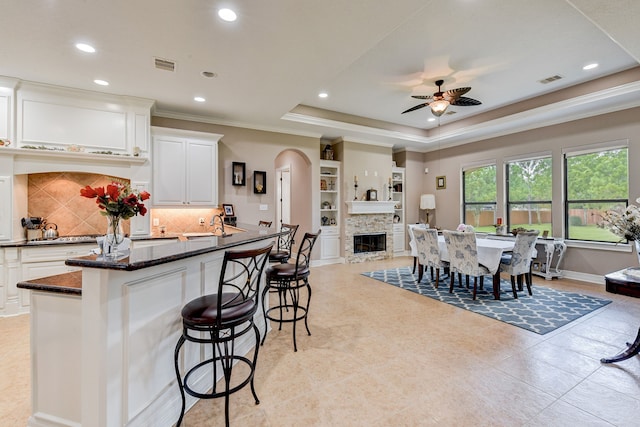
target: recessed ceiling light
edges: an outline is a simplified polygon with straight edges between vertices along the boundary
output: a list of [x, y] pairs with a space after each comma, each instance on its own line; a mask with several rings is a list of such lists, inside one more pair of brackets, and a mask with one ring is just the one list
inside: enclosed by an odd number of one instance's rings
[[592, 64], [585, 65], [583, 68], [583, 70], [590, 70], [595, 68], [598, 67], [599, 64], [597, 63], [590, 63]]
[[194, 96], [194, 101], [199, 102], [205, 102], [206, 100], [206, 99], [202, 97], [196, 96], [195, 98]]
[[95, 84], [103, 86], [108, 86], [109, 84], [110, 83], [104, 80], [99, 79], [95, 79], [94, 82]]
[[83, 43], [78, 43], [74, 46], [76, 46], [76, 48], [84, 52], [90, 53], [94, 53], [96, 51], [94, 47], [90, 45]]
[[328, 97], [328, 93], [324, 92], [320, 92], [318, 95], [318, 97], [322, 98], [326, 98]]
[[236, 21], [237, 17], [236, 13], [232, 10], [227, 8], [223, 8], [218, 11], [218, 16], [222, 19], [227, 22], [231, 22]]

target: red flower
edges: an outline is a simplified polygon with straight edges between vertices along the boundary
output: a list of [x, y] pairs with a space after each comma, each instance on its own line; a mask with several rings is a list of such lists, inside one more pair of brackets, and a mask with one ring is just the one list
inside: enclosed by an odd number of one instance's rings
[[87, 198], [96, 198], [96, 203], [101, 210], [103, 210], [102, 215], [119, 217], [124, 219], [128, 219], [138, 214], [142, 216], [146, 215], [147, 209], [141, 201], [149, 199], [150, 195], [147, 191], [137, 192], [131, 189], [128, 183], [114, 182], [105, 187], [98, 187], [94, 188], [87, 186], [80, 190], [80, 195]]

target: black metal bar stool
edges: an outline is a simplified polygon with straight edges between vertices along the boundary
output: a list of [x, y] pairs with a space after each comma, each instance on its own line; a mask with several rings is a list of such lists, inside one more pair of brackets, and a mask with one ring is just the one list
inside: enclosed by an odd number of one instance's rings
[[274, 262], [287, 263], [291, 255], [292, 246], [295, 242], [294, 239], [299, 225], [286, 224], [284, 222], [281, 226], [281, 232], [289, 232], [279, 236], [275, 250], [272, 250], [269, 256], [269, 262]]
[[[204, 295], [191, 301], [182, 308], [183, 332], [176, 345], [174, 356], [175, 370], [182, 399], [181, 413], [176, 425], [181, 426], [186, 406], [185, 392], [192, 396], [203, 399], [225, 397], [225, 423], [229, 426], [229, 395], [250, 384], [256, 404], [260, 404], [254, 386], [254, 374], [258, 353], [260, 334], [253, 317], [259, 307], [258, 299], [261, 276], [273, 243], [260, 249], [232, 251], [225, 252], [222, 268], [216, 294]], [[186, 341], [211, 345], [212, 356], [188, 369], [184, 367], [185, 374], [182, 378], [180, 366], [180, 349]], [[234, 353], [236, 339], [252, 331], [255, 335], [255, 345], [252, 359]], [[236, 381], [231, 385], [233, 365], [236, 361], [244, 363], [250, 368], [247, 376]], [[196, 391], [188, 381], [194, 377], [194, 381], [210, 375], [213, 384], [207, 383], [204, 391]], [[218, 369], [222, 370], [224, 385], [223, 391], [216, 388]]]
[[[263, 345], [266, 337], [266, 320], [268, 319], [279, 323], [279, 331], [282, 327], [283, 322], [293, 322], [293, 337], [294, 351], [297, 351], [296, 334], [296, 324], [298, 320], [304, 320], [305, 325], [308, 335], [311, 335], [307, 321], [309, 305], [311, 297], [311, 288], [308, 280], [310, 273], [310, 258], [313, 247], [321, 231], [319, 230], [316, 234], [306, 233], [300, 245], [295, 264], [285, 263], [270, 265], [266, 271], [266, 285], [263, 290], [262, 295], [263, 312], [265, 320], [265, 333], [261, 341]], [[266, 307], [266, 293], [274, 289], [278, 295], [277, 305]], [[307, 299], [305, 304], [301, 304], [300, 297], [300, 292], [305, 287], [307, 291]], [[291, 309], [292, 313], [287, 315]]]

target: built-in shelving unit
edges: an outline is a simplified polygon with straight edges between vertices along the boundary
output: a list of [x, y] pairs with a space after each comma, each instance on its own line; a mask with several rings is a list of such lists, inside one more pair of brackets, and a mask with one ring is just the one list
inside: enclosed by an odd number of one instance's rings
[[390, 198], [394, 202], [393, 233], [393, 242], [394, 254], [400, 255], [404, 253], [405, 249], [405, 168], [393, 167], [392, 169], [391, 186]]
[[320, 256], [322, 260], [338, 260], [340, 257], [340, 211], [342, 207], [340, 201], [340, 189], [341, 185], [340, 176], [340, 161], [320, 160], [320, 176], [319, 180], [320, 192], [320, 219], [322, 232], [320, 236]]

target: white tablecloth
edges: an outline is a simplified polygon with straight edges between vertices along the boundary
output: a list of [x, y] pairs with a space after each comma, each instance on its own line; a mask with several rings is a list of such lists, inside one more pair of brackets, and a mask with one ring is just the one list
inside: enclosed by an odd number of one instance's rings
[[[492, 274], [496, 274], [498, 271], [502, 254], [504, 252], [512, 251], [515, 243], [514, 241], [499, 240], [481, 238], [476, 239], [477, 248], [478, 262], [488, 268]], [[439, 248], [442, 260], [449, 261], [449, 255], [444, 238], [441, 234], [438, 238]]]

